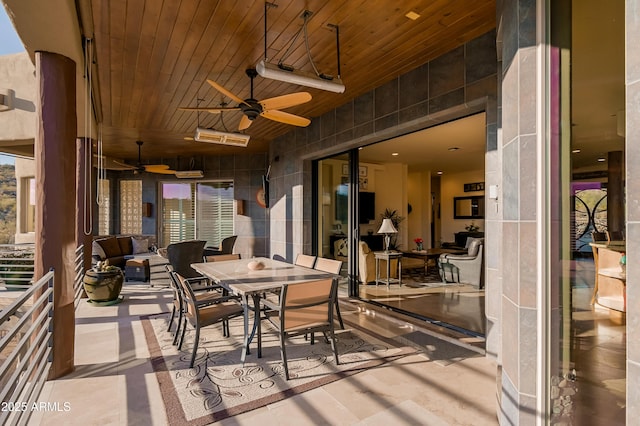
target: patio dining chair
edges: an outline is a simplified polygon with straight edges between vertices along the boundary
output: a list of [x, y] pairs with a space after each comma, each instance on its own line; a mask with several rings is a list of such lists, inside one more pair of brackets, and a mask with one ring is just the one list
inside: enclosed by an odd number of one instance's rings
[[[331, 277], [321, 280], [310, 281], [299, 283], [286, 283], [282, 285], [280, 292], [281, 297], [277, 304], [267, 299], [262, 299], [260, 303], [266, 308], [264, 318], [268, 320], [279, 334], [280, 348], [286, 379], [290, 379], [285, 341], [290, 337], [305, 335], [309, 333], [322, 332], [326, 340], [330, 342], [335, 358], [335, 362], [339, 365], [339, 359], [334, 331], [333, 310], [337, 281]], [[261, 328], [261, 321], [258, 321], [258, 349], [260, 354], [262, 345]]]
[[302, 266], [310, 268], [313, 268], [316, 262], [317, 257], [315, 256], [308, 255], [302, 254], [298, 254], [294, 263], [295, 265]]
[[[342, 261], [318, 257], [314, 266], [314, 269], [319, 270], [333, 274], [339, 275], [341, 270], [342, 265]], [[337, 285], [338, 278], [335, 277], [336, 283], [335, 289], [336, 293], [334, 296], [334, 301], [336, 313], [341, 329], [344, 329], [344, 324], [341, 315], [340, 311], [338, 298], [337, 293], [338, 288]]]
[[216, 262], [233, 260], [237, 260], [241, 259], [241, 255], [239, 254], [225, 254], [221, 255], [205, 255], [203, 258], [204, 262]]
[[[174, 296], [172, 310], [167, 331], [170, 332], [174, 322], [177, 316], [177, 323], [174, 335], [173, 345], [177, 345], [179, 337], [185, 310], [185, 305], [180, 284], [174, 271], [171, 265], [166, 265], [165, 267], [170, 278], [169, 282]], [[199, 304], [216, 303], [222, 292], [218, 286], [209, 286], [205, 287], [191, 287]], [[195, 278], [196, 283], [200, 282], [199, 278]], [[189, 281], [189, 279], [184, 280]]]
[[244, 315], [244, 310], [237, 298], [232, 296], [219, 296], [214, 299], [209, 299], [203, 300], [196, 295], [188, 280], [173, 270], [172, 274], [178, 283], [182, 298], [184, 308], [182, 329], [178, 346], [178, 350], [181, 350], [184, 341], [184, 337], [188, 323], [194, 327], [195, 333], [190, 366], [192, 368], [196, 358], [200, 335], [201, 328], [215, 324], [222, 323], [224, 337], [229, 337], [229, 319]]
[[167, 258], [173, 269], [177, 273], [182, 277], [191, 279], [194, 278], [207, 279], [190, 266], [193, 263], [198, 263], [202, 262], [206, 241], [198, 240], [188, 240], [170, 244], [167, 247]]
[[232, 254], [235, 243], [237, 239], [236, 235], [227, 237], [222, 240], [219, 247], [215, 247], [209, 246], [204, 249], [204, 253], [206, 256], [223, 255], [228, 254]]

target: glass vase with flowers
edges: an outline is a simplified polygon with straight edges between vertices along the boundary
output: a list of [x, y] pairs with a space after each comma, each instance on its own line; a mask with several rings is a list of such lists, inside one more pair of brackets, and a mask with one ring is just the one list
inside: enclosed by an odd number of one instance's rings
[[423, 239], [418, 237], [419, 238], [415, 238], [414, 241], [415, 242], [417, 251], [423, 251]]

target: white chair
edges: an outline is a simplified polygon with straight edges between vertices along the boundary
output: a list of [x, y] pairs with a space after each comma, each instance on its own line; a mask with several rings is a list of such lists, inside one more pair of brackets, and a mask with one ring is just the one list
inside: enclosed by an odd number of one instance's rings
[[441, 254], [438, 260], [439, 270], [444, 283], [451, 282], [470, 284], [482, 288], [483, 245], [485, 239], [481, 238], [475, 238], [469, 237], [466, 244], [467, 254], [458, 255], [449, 253]]

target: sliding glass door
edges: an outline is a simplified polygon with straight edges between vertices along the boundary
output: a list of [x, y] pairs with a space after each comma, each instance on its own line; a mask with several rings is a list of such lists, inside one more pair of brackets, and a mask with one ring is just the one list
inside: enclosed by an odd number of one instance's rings
[[221, 182], [191, 182], [187, 183], [175, 182], [167, 182], [161, 183], [161, 195], [162, 199], [161, 212], [161, 244], [165, 246], [172, 243], [192, 239], [198, 239], [207, 241], [207, 246], [218, 246], [223, 239], [234, 234], [234, 200], [233, 182], [229, 181]]

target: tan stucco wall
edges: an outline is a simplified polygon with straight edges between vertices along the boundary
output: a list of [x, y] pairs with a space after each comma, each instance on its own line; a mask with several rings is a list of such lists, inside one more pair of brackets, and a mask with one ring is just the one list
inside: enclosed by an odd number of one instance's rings
[[13, 109], [0, 111], [0, 152], [31, 156], [33, 155], [33, 144], [35, 133], [35, 91], [36, 85], [34, 73], [35, 69], [28, 54], [22, 53], [0, 56], [0, 92], [6, 93], [10, 89], [13, 93]]

